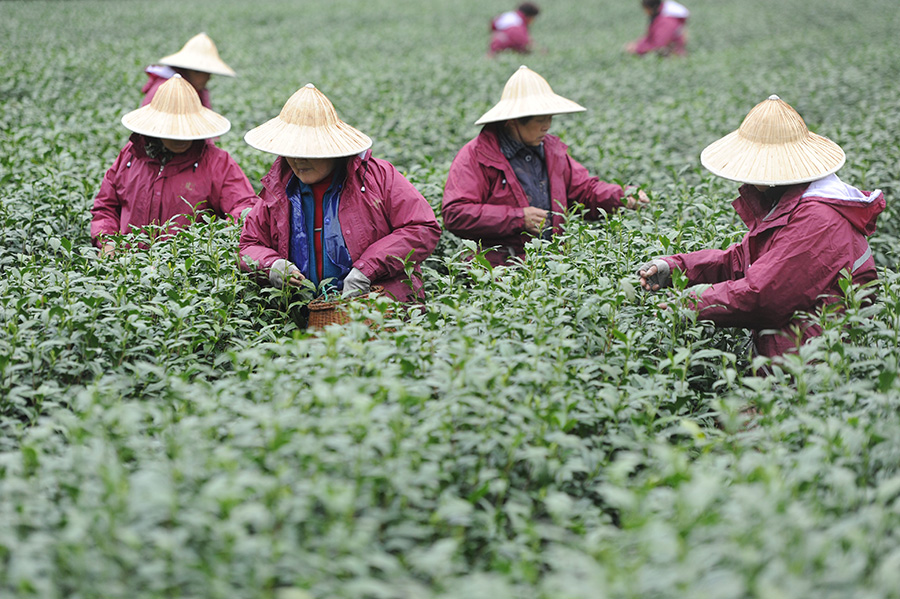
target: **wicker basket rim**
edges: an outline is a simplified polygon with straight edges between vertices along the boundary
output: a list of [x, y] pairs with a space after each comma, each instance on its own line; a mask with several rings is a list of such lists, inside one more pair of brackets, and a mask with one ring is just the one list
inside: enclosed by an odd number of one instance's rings
[[[322, 298], [315, 298], [308, 303], [308, 309], [318, 311], [332, 309], [347, 302], [348, 301], [341, 298], [330, 300], [322, 300]], [[383, 292], [383, 287], [379, 285], [372, 286], [370, 292], [379, 293], [379, 294]]]

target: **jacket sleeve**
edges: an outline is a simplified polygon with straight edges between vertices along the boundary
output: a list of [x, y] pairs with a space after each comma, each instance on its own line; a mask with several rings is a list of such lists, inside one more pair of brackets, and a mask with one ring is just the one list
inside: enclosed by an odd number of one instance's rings
[[507, 181], [506, 188], [509, 192], [509, 203], [491, 203], [491, 184], [482, 166], [473, 157], [466, 146], [456, 157], [450, 167], [442, 201], [442, 214], [445, 227], [454, 234], [467, 239], [500, 238], [519, 234], [525, 231], [524, 209], [516, 203], [510, 187], [512, 183]]
[[566, 167], [569, 171], [569, 180], [568, 199], [585, 205], [589, 211], [586, 218], [594, 220], [599, 219], [601, 210], [607, 213], [612, 213], [622, 206], [621, 200], [624, 194], [624, 190], [620, 185], [603, 182], [597, 177], [591, 176], [586, 168], [566, 153]]
[[711, 320], [721, 326], [739, 326], [757, 329], [764, 328], [780, 328], [787, 324], [795, 311], [812, 309], [819, 302], [819, 297], [833, 287], [835, 280], [852, 261], [852, 248], [847, 241], [849, 224], [829, 207], [815, 202], [801, 204], [787, 225], [775, 232], [769, 249], [752, 264], [747, 266], [744, 278], [716, 283], [704, 291], [697, 299], [695, 306], [703, 320]]
[[403, 272], [403, 261], [411, 254], [410, 259], [416, 263], [420, 263], [430, 256], [436, 246], [440, 236], [441, 230], [431, 206], [412, 184], [407, 180], [392, 166], [388, 165], [384, 172], [383, 198], [386, 202], [385, 209], [390, 223], [391, 233], [375, 241], [367, 247], [353, 265], [372, 281], [395, 277]]
[[684, 254], [678, 254], [664, 258], [672, 268], [676, 268], [683, 273], [691, 284], [713, 284], [742, 277], [744, 273], [747, 237], [742, 242], [734, 244], [725, 250], [713, 249], [706, 249]]
[[213, 209], [219, 218], [224, 218], [229, 215], [236, 220], [239, 220], [244, 210], [252, 208], [258, 199], [248, 179], [238, 164], [226, 153], [216, 175], [216, 188], [212, 199]]
[[121, 201], [116, 190], [116, 181], [124, 159], [121, 151], [112, 166], [106, 171], [99, 191], [94, 200], [92, 209], [91, 234], [92, 241], [95, 246], [99, 247], [101, 243], [99, 238], [104, 235], [113, 235], [120, 232], [121, 210]]
[[248, 272], [260, 271], [267, 272], [275, 260], [287, 257], [279, 255], [274, 238], [273, 232], [274, 220], [267, 205], [259, 200], [253, 207], [245, 219], [241, 233], [239, 244], [239, 264], [241, 269]]
[[639, 41], [635, 49], [635, 53], [641, 55], [666, 47], [674, 40], [681, 23], [678, 19], [660, 16], [655, 19], [648, 29], [646, 36]]

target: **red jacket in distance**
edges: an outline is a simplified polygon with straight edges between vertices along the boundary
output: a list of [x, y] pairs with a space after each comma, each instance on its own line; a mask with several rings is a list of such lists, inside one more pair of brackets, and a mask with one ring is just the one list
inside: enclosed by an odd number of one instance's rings
[[[375, 285], [382, 285], [387, 293], [400, 301], [406, 301], [412, 295], [402, 263], [412, 251], [411, 259], [419, 272], [419, 264], [433, 253], [442, 231], [431, 207], [422, 195], [389, 162], [371, 157], [371, 150], [349, 158], [340, 196], [338, 215], [344, 240], [355, 267]], [[290, 201], [287, 196], [286, 187], [293, 173], [286, 160], [280, 156], [262, 181], [263, 189], [258, 203], [246, 218], [240, 240], [240, 265], [243, 270], [253, 272], [254, 266], [245, 259], [255, 262], [258, 268], [267, 272], [274, 261], [280, 258], [289, 259], [290, 223]], [[417, 293], [421, 294], [421, 282], [414, 277]]]
[[505, 50], [510, 50], [521, 53], [527, 53], [530, 49], [531, 40], [524, 14], [518, 11], [511, 11], [502, 14], [492, 20], [491, 25], [491, 39], [489, 53], [493, 54]]
[[[524, 256], [524, 247], [531, 237], [524, 227], [524, 209], [531, 205], [509, 162], [501, 152], [494, 126], [489, 124], [482, 129], [481, 133], [462, 148], [451, 164], [443, 196], [442, 213], [445, 227], [456, 235], [481, 242], [484, 248], [500, 246], [500, 250], [492, 250], [485, 255], [493, 265], [503, 264], [511, 255]], [[562, 215], [574, 201], [588, 207], [587, 219], [598, 219], [603, 212], [610, 213], [622, 206], [623, 190], [621, 186], [604, 182], [590, 175], [587, 169], [568, 155], [566, 145], [555, 136], [546, 134], [543, 142], [550, 189], [553, 228], [558, 231], [563, 221]]]
[[634, 51], [638, 56], [654, 51], [663, 54], [685, 55], [686, 51], [686, 41], [684, 33], [684, 28], [690, 12], [682, 5], [672, 0], [665, 0], [662, 5], [659, 14], [651, 21], [646, 35], [639, 40]]
[[[144, 106], [150, 103], [159, 87], [177, 72], [171, 67], [158, 65], [152, 65], [145, 70], [148, 76], [148, 80], [143, 87], [141, 91], [145, 94], [141, 102], [140, 106]], [[198, 92], [202, 106], [211, 109], [210, 97], [208, 89], [204, 88]]]
[[91, 236], [95, 244], [99, 246], [99, 236], [120, 233], [130, 233], [133, 227], [138, 229], [150, 224], [163, 224], [171, 219], [175, 228], [187, 226], [191, 220], [187, 216], [196, 213], [198, 219], [210, 211], [220, 217], [230, 215], [237, 219], [243, 210], [252, 207], [257, 197], [245, 174], [227, 152], [217, 147], [209, 140], [197, 140], [186, 152], [176, 155], [164, 165], [146, 154], [144, 137], [133, 133], [129, 142], [121, 151], [110, 169], [106, 172], [92, 209]]
[[[724, 250], [703, 250], [664, 258], [672, 267], [681, 270], [692, 284], [712, 283], [696, 300], [700, 318], [725, 327], [742, 327], [753, 329], [758, 354], [775, 357], [797, 346], [797, 338], [791, 329], [794, 324], [802, 331], [802, 340], [818, 335], [822, 330], [793, 315], [798, 311], [814, 312], [819, 306], [840, 301], [842, 294], [839, 284], [844, 271], [851, 273], [853, 282], [861, 284], [878, 278], [866, 237], [874, 233], [877, 217], [886, 205], [881, 192], [863, 192], [843, 183], [835, 174], [817, 181], [789, 187], [774, 208], [766, 210], [761, 202], [764, 195], [751, 185], [743, 185], [733, 206], [749, 229], [742, 241]], [[760, 334], [763, 329], [781, 329], [782, 334]]]

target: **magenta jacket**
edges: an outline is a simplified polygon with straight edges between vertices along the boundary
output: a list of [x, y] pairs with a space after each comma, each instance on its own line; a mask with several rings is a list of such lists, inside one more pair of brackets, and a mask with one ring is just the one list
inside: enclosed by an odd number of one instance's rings
[[662, 4], [659, 14], [652, 20], [644, 37], [638, 41], [635, 53], [641, 55], [655, 51], [682, 55], [686, 54], [686, 40], [684, 34], [684, 28], [688, 18], [688, 11], [681, 5], [671, 0], [667, 0]]
[[511, 11], [500, 15], [491, 21], [491, 37], [489, 53], [493, 54], [505, 50], [510, 50], [521, 53], [527, 53], [530, 49], [531, 40], [524, 15], [518, 11]]
[[207, 211], [221, 217], [228, 215], [238, 218], [243, 210], [252, 207], [256, 200], [256, 195], [245, 174], [227, 152], [217, 147], [209, 140], [196, 141], [189, 150], [174, 157], [162, 168], [159, 161], [148, 156], [144, 149], [144, 137], [134, 133], [105, 175], [92, 208], [91, 236], [96, 246], [100, 244], [98, 236], [131, 232], [132, 227], [139, 228], [152, 223], [163, 223], [172, 219], [175, 228], [186, 226], [190, 222], [187, 216], [196, 211], [200, 217]]
[[[766, 212], [760, 203], [762, 195], [753, 185], [743, 185], [740, 189], [740, 197], [732, 204], [749, 229], [742, 241], [724, 250], [703, 250], [664, 258], [672, 267], [680, 269], [692, 284], [712, 283], [695, 301], [699, 317], [725, 327], [744, 327], [753, 329], [757, 352], [766, 356], [779, 355], [797, 346], [796, 335], [790, 329], [798, 325], [804, 340], [822, 333], [820, 329], [793, 315], [798, 311], [814, 312], [819, 306], [840, 301], [842, 294], [839, 284], [844, 271], [852, 273], [854, 283], [866, 283], [877, 278], [874, 261], [866, 238], [874, 232], [877, 218], [886, 205], [882, 192], [862, 192], [844, 183], [834, 174], [812, 183], [791, 186], [771, 212]], [[781, 329], [782, 334], [761, 334], [763, 329]]]
[[[160, 67], [156, 65], [152, 65], [146, 69], [148, 79], [142, 88], [142, 93], [145, 94], [141, 102], [140, 106], [144, 106], [150, 103], [159, 87], [169, 79], [176, 71], [170, 67]], [[211, 109], [209, 90], [205, 88], [198, 93], [202, 106]], [[167, 73], [171, 70], [171, 74]], [[170, 76], [163, 76], [166, 74]]]
[[[351, 157], [346, 165], [346, 176], [341, 193], [338, 214], [345, 242], [353, 261], [353, 267], [358, 269], [375, 285], [383, 285], [385, 292], [404, 302], [412, 295], [403, 266], [403, 260], [412, 252], [411, 259], [417, 266], [435, 250], [441, 231], [433, 210], [421, 194], [387, 161], [373, 158], [368, 150], [362, 154]], [[266, 273], [276, 259], [289, 257], [290, 221], [290, 202], [285, 191], [293, 173], [284, 157], [279, 157], [262, 180], [263, 188], [258, 203], [246, 218], [240, 240], [240, 265], [243, 270], [253, 272], [254, 266], [247, 259], [257, 264]], [[421, 297], [421, 281], [414, 277], [417, 294]]]
[[[443, 196], [442, 211], [445, 228], [460, 237], [480, 241], [484, 247], [501, 246], [499, 250], [492, 250], [485, 255], [493, 265], [503, 264], [511, 255], [524, 256], [524, 245], [532, 238], [524, 229], [524, 209], [530, 205], [524, 191], [506, 157], [501, 153], [494, 125], [489, 124], [482, 129], [481, 133], [462, 148], [451, 164]], [[543, 141], [551, 194], [553, 228], [558, 231], [563, 221], [562, 215], [573, 201], [588, 207], [587, 219], [598, 219], [603, 212], [610, 213], [622, 206], [623, 190], [621, 186], [600, 181], [597, 177], [592, 177], [584, 167], [568, 155], [566, 145], [553, 135], [546, 135]]]

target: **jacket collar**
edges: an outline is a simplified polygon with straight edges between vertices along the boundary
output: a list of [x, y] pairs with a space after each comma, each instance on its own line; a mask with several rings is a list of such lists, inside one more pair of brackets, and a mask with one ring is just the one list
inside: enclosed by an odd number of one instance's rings
[[[292, 170], [284, 157], [278, 156], [267, 173], [261, 180], [262, 185], [279, 201], [287, 201], [286, 188], [293, 174]], [[347, 161], [344, 182], [345, 187], [354, 184], [364, 189], [364, 180], [365, 173], [368, 169], [368, 164], [371, 158], [371, 148], [351, 157]]]
[[[185, 152], [175, 155], [165, 164], [166, 168], [171, 168], [177, 170], [181, 170], [189, 166], [197, 164], [202, 157], [211, 141], [207, 140], [197, 140], [201, 143], [196, 142]], [[137, 133], [132, 133], [129, 139], [132, 144], [132, 150], [137, 157], [142, 159], [155, 160], [148, 155], [146, 151], [146, 137]]]
[[774, 206], [769, 205], [763, 192], [759, 191], [755, 186], [747, 184], [741, 186], [739, 190], [739, 197], [732, 204], [737, 213], [750, 230], [762, 227], [781, 225], [799, 203], [809, 183], [787, 186], [780, 198]]
[[[475, 140], [474, 150], [482, 164], [503, 170], [509, 167], [509, 163], [501, 150], [495, 124], [491, 123], [484, 126]], [[567, 146], [555, 136], [547, 134], [544, 139], [543, 146], [545, 158], [550, 162], [556, 157], [566, 152]]]

